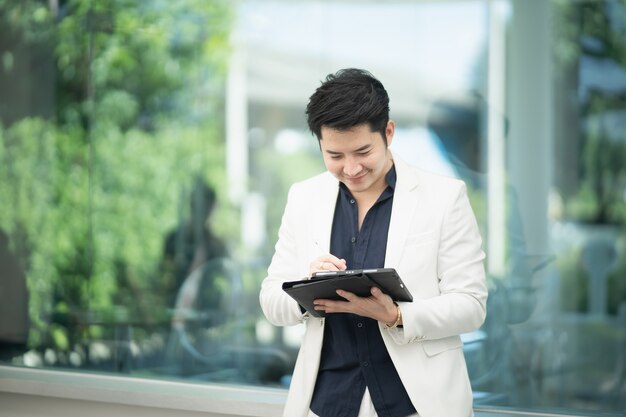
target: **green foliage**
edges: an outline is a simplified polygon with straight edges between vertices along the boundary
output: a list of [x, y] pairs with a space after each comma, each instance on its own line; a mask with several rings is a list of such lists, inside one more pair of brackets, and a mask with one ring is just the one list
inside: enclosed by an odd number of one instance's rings
[[[127, 311], [123, 315], [147, 321], [156, 321], [155, 312], [166, 304], [152, 288], [160, 286], [158, 266], [165, 234], [177, 223], [192, 180], [198, 175], [213, 185], [224, 183], [224, 150], [219, 109], [222, 103], [231, 13], [228, 2], [191, 0], [138, 2], [125, 0], [66, 1], [57, 14], [40, 1], [0, 0], [0, 21], [7, 32], [16, 33], [28, 44], [54, 47], [56, 78], [55, 118], [25, 117], [9, 126], [0, 127], [0, 227], [9, 233], [27, 273], [32, 322], [31, 345], [50, 343], [62, 349], [71, 349], [70, 331], [62, 326], [46, 327], [53, 315], [66, 317], [88, 311]], [[222, 210], [217, 214], [223, 218], [233, 217], [232, 211]]]
[[581, 186], [578, 193], [568, 203], [566, 207], [567, 213], [570, 217], [590, 222], [626, 224], [626, 218], [622, 209], [624, 205], [624, 190], [626, 190], [626, 168], [623, 163], [626, 152], [626, 144], [610, 139], [608, 124], [602, 116], [611, 111], [613, 107], [620, 107], [614, 103], [615, 99], [604, 97], [599, 94], [592, 94], [589, 99], [587, 112], [588, 118], [581, 155], [582, 177]]
[[[584, 86], [586, 74], [581, 70], [584, 59], [626, 69], [626, 29], [623, 24], [626, 2], [610, 0], [574, 2], [562, 0], [557, 2], [554, 26], [556, 75], [565, 78], [563, 74], [570, 74], [570, 94], [577, 101], [570, 101], [573, 113], [577, 114], [581, 124], [571, 129], [579, 134], [576, 152], [579, 156], [578, 164], [578, 188], [564, 197], [565, 217], [569, 220], [602, 228], [607, 224], [622, 228], [621, 249], [617, 251], [617, 265], [608, 274], [608, 313], [615, 314], [620, 304], [626, 301], [626, 288], [623, 283], [626, 272], [626, 265], [623, 248], [623, 236], [626, 223], [626, 144], [623, 129], [619, 121], [626, 108], [626, 97], [623, 90], [608, 84], [600, 88]], [[559, 269], [563, 278], [562, 291], [563, 308], [568, 311], [585, 311], [588, 294], [588, 278], [580, 261], [580, 248], [573, 248], [571, 253], [566, 254], [559, 262]]]
[[[622, 141], [626, 137], [619, 133], [621, 126], [616, 122], [610, 123], [626, 106], [623, 93], [600, 89], [588, 89], [576, 108], [582, 122], [578, 130], [580, 134], [579, 189], [572, 195], [565, 195], [565, 214], [569, 219], [595, 223], [612, 223], [625, 224], [624, 193], [626, 186], [626, 169], [623, 162], [626, 155], [626, 144]], [[555, 38], [555, 60], [559, 73], [572, 72], [578, 74], [581, 60], [583, 56], [612, 63], [626, 68], [626, 31], [614, 12], [626, 13], [626, 6], [623, 2], [605, 1], [572, 2], [560, 1], [556, 3]]]
[[51, 25], [53, 18], [51, 11], [46, 6], [44, 2], [32, 0], [0, 0], [0, 27], [12, 34], [17, 33], [21, 34], [24, 42], [30, 44], [36, 44], [42, 42], [54, 33], [54, 29]]

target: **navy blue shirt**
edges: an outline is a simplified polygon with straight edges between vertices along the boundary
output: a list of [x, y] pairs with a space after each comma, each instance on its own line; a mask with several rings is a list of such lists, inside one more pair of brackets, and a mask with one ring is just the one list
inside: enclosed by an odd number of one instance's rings
[[[416, 413], [386, 349], [376, 320], [345, 313], [335, 313], [326, 315], [321, 361], [311, 406], [313, 412], [322, 417], [357, 417], [363, 395], [367, 386], [378, 417], [405, 417]], [[357, 204], [347, 187], [341, 183], [333, 221], [330, 250], [332, 254], [347, 261], [347, 269], [384, 268], [388, 232], [396, 178], [395, 166], [386, 174], [387, 187], [367, 213], [359, 231]]]

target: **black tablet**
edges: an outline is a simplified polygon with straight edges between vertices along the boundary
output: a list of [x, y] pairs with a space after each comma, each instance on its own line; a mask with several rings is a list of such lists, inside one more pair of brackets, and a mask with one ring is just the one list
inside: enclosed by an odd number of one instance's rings
[[381, 268], [377, 269], [368, 269], [321, 272], [315, 273], [312, 278], [295, 281], [284, 282], [282, 288], [313, 316], [323, 317], [326, 313], [314, 310], [313, 299], [324, 299], [343, 300], [335, 291], [339, 289], [351, 292], [361, 297], [371, 296], [371, 287], [378, 287], [395, 301], [405, 301], [410, 302], [414, 299], [394, 268]]

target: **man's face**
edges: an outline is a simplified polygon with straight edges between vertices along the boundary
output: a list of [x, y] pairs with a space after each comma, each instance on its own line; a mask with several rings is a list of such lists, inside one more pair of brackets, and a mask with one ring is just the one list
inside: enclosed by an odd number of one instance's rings
[[[343, 182], [355, 197], [371, 193], [377, 197], [386, 186], [385, 176], [392, 164], [391, 155], [380, 133], [371, 131], [368, 124], [363, 124], [348, 130], [338, 130], [322, 126], [320, 145], [327, 170], [335, 176], [339, 181]], [[395, 126], [393, 121], [389, 121], [386, 129], [387, 139], [387, 145], [391, 144]]]

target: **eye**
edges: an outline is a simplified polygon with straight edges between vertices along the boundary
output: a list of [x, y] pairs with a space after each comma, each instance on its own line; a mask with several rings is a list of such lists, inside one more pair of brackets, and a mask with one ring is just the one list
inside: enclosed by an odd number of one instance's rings
[[341, 155], [331, 155], [330, 158], [334, 160], [338, 160], [341, 159]]

